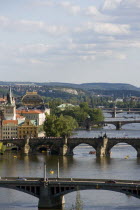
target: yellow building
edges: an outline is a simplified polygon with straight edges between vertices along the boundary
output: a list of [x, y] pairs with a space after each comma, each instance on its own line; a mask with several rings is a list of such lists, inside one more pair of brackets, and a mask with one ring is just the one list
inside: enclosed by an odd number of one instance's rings
[[32, 138], [33, 137], [38, 137], [38, 127], [35, 122], [36, 121], [26, 119], [25, 121], [18, 126], [18, 138], [25, 138], [27, 136]]

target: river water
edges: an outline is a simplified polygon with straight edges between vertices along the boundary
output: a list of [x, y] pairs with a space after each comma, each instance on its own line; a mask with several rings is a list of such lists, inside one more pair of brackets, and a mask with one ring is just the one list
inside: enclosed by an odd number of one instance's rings
[[[59, 157], [60, 161], [60, 176], [63, 177], [88, 178], [123, 179], [129, 179], [140, 180], [140, 158], [136, 158], [136, 152], [134, 148], [128, 145], [123, 144], [119, 144], [111, 150], [111, 158], [105, 158], [97, 159], [95, 155], [90, 155], [89, 152], [94, 149], [87, 145], [81, 145], [77, 146], [74, 150], [74, 156], [64, 157]], [[57, 162], [58, 156], [51, 156], [44, 153], [39, 153], [35, 155], [31, 155], [25, 156], [19, 153], [7, 152], [2, 156], [0, 156], [0, 176], [40, 177], [43, 177], [43, 163], [46, 162], [47, 166], [47, 177], [56, 177], [57, 167]], [[140, 209], [140, 200], [130, 196], [115, 192], [99, 190], [90, 190], [85, 191], [80, 191], [80, 198], [82, 202], [83, 206], [83, 210], [115, 210], [119, 209], [123, 210]], [[38, 210], [38, 199], [34, 197], [24, 193], [9, 189], [0, 188], [0, 210], [7, 210], [11, 209], [18, 210]], [[95, 130], [89, 131], [78, 131], [73, 136], [84, 137], [92, 137], [102, 135], [105, 133], [109, 136], [125, 136], [140, 137], [140, 124], [131, 124], [123, 126], [121, 131], [116, 131], [112, 125], [107, 126], [102, 129]], [[75, 205], [77, 192], [73, 192], [65, 196], [66, 203], [64, 209], [69, 210]], [[49, 172], [52, 168], [55, 172], [52, 176]], [[126, 154], [130, 158], [125, 159]]]

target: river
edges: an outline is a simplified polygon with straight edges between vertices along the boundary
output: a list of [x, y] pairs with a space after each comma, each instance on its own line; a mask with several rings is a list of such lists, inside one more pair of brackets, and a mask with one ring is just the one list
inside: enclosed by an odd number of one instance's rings
[[[74, 149], [74, 156], [64, 157], [59, 157], [60, 161], [60, 176], [63, 177], [88, 178], [92, 178], [121, 179], [129, 179], [140, 180], [140, 158], [137, 158], [135, 149], [128, 145], [123, 144], [119, 144], [112, 149], [110, 158], [105, 158], [97, 159], [95, 155], [90, 155], [89, 152], [94, 149], [87, 145], [80, 145]], [[7, 152], [2, 156], [0, 156], [0, 176], [8, 176], [31, 177], [43, 177], [43, 163], [46, 162], [47, 166], [47, 177], [56, 177], [57, 167], [57, 162], [58, 156], [51, 156], [44, 153], [39, 153], [35, 155], [31, 155], [25, 156], [19, 153], [14, 152]], [[83, 206], [83, 210], [110, 210], [119, 209], [123, 210], [140, 209], [140, 200], [130, 196], [115, 192], [99, 190], [85, 191], [80, 191], [80, 196]], [[10, 189], [0, 188], [0, 210], [7, 210], [11, 209], [18, 210], [38, 210], [38, 199], [34, 197], [27, 194]], [[105, 133], [109, 136], [125, 136], [140, 137], [140, 124], [132, 124], [123, 126], [122, 130], [116, 131], [113, 126], [107, 126], [102, 129], [95, 130], [89, 131], [78, 131], [73, 136], [84, 137], [90, 137], [102, 135]], [[64, 209], [66, 210], [70, 210], [75, 203], [76, 199], [76, 191], [65, 196], [66, 203]], [[55, 172], [52, 176], [49, 172], [52, 168]], [[130, 158], [125, 159], [126, 154]]]

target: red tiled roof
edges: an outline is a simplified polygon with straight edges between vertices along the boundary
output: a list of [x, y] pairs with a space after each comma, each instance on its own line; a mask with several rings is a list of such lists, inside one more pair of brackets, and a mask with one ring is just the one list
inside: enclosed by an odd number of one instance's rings
[[3, 102], [1, 101], [5, 102], [7, 100], [3, 98], [0, 98], [0, 102]]
[[44, 113], [42, 111], [38, 110], [16, 110], [16, 113], [19, 114], [39, 114]]
[[3, 120], [2, 123], [4, 125], [9, 124], [9, 123], [17, 125], [18, 123], [18, 121], [16, 120]]

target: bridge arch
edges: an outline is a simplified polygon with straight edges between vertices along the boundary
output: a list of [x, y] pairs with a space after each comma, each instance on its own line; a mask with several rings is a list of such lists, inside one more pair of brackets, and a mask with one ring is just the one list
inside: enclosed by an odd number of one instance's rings
[[29, 194], [35, 197], [39, 198], [40, 191], [40, 187], [38, 186], [39, 187], [35, 186], [28, 186], [22, 185], [24, 186], [19, 185], [15, 186], [10, 186], [7, 184], [8, 185], [4, 185], [0, 184], [1, 189], [2, 188], [5, 188], [19, 191], [24, 193]]
[[[107, 149], [107, 151], [111, 154], [113, 151], [118, 149], [119, 150], [119, 154], [121, 150], [123, 155], [124, 154], [123, 156], [127, 155], [125, 156], [127, 157], [126, 160], [129, 156], [131, 152], [132, 155], [131, 151], [132, 149], [133, 151], [132, 152], [136, 153], [136, 156], [138, 156], [138, 151], [137, 146], [134, 145], [136, 144], [132, 144], [129, 142], [119, 141], [121, 142], [116, 142], [112, 144], [109, 145]], [[126, 150], [127, 145], [128, 146], [131, 146], [131, 150], [130, 150]]]
[[41, 151], [46, 151], [50, 150], [50, 145], [39, 145], [36, 149], [36, 151], [43, 152]]
[[93, 145], [89, 143], [78, 143], [76, 144], [72, 147], [70, 147], [70, 153], [73, 154], [77, 153], [79, 151], [75, 152], [73, 151], [80, 150], [81, 152], [81, 149], [86, 151], [84, 152], [87, 154], [89, 154], [90, 150], [91, 151], [95, 152], [96, 155], [96, 149], [95, 145]]
[[[103, 187], [97, 184], [95, 187], [90, 186], [86, 186], [70, 187], [72, 188], [64, 191], [63, 192], [63, 188], [62, 191], [53, 195], [55, 197], [59, 196], [63, 196], [70, 193], [78, 191], [91, 190], [103, 190], [116, 192], [121, 193], [126, 195], [130, 195], [136, 198], [140, 199], [140, 190], [136, 189], [128, 189], [124, 187], [125, 188], [116, 189], [112, 187], [114, 186], [110, 186], [110, 188], [108, 185], [104, 186]], [[61, 190], [60, 186], [59, 189]], [[56, 191], [58, 192], [57, 189]]]
[[42, 148], [43, 148], [47, 151], [48, 149], [52, 155], [54, 154], [59, 155], [60, 153], [60, 146], [56, 144], [54, 144], [51, 142], [41, 143], [43, 142], [37, 142], [37, 143], [32, 145], [31, 143], [30, 146], [31, 150], [34, 154], [34, 152], [38, 151]]
[[137, 130], [138, 129], [140, 128], [140, 121], [138, 122], [126, 122], [125, 124], [125, 121], [122, 125], [122, 129], [124, 126], [124, 129], [128, 128], [127, 129], [129, 128], [125, 127], [126, 125], [130, 126], [131, 130], [132, 128], [133, 126], [133, 128], [137, 126]]

